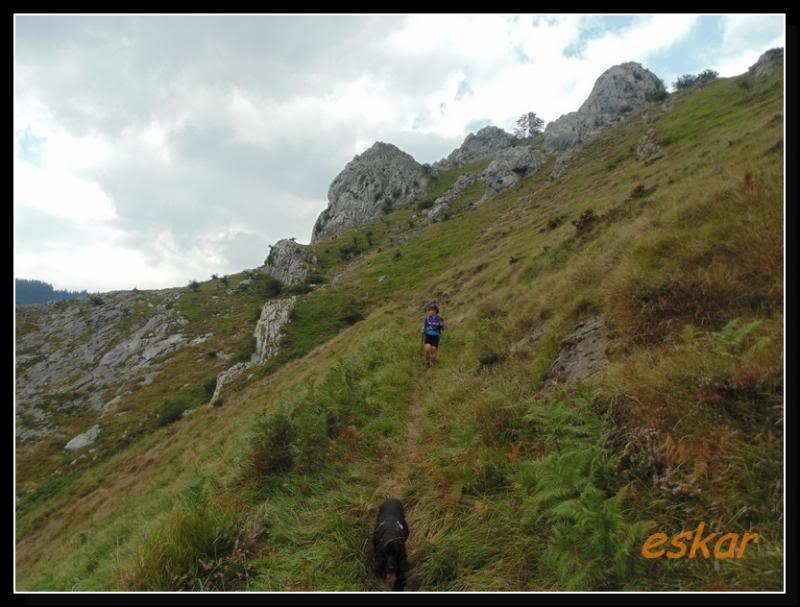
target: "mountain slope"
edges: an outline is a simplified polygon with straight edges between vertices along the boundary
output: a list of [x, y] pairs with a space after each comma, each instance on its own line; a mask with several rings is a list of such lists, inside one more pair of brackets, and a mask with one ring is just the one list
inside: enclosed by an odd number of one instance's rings
[[[454, 203], [446, 220], [429, 224], [412, 205], [310, 247], [325, 283], [299, 296], [278, 357], [229, 384], [222, 407], [198, 407], [190, 416], [161, 426], [143, 420], [163, 414], [164, 400], [187, 383], [197, 390], [224, 365], [189, 350], [168, 360], [154, 382], [131, 394], [130, 412], [96, 440], [100, 458], [71, 465], [61, 439], [17, 446], [17, 590], [163, 589], [338, 590], [383, 589], [370, 573], [369, 535], [377, 506], [389, 493], [404, 497], [410, 527], [411, 590], [663, 589], [780, 589], [782, 577], [782, 168], [783, 82], [780, 74], [724, 79], [670, 98], [666, 112], [654, 103], [577, 148], [560, 177], [549, 179], [556, 161], [479, 205], [483, 184], [476, 182]], [[226, 334], [227, 351], [246, 343], [262, 300], [256, 293], [244, 303], [210, 281], [180, 295], [186, 335]], [[702, 521], [719, 533], [757, 531], [761, 540], [739, 561], [643, 559], [639, 551], [647, 533], [692, 530]], [[423, 306], [437, 300], [449, 327], [442, 340], [439, 367], [421, 371], [419, 333]], [[441, 193], [470, 167], [458, 167], [438, 176]], [[127, 415], [142, 426], [129, 442], [119, 443]], [[213, 546], [228, 546], [238, 533], [246, 550], [221, 549], [213, 563]], [[587, 328], [608, 347], [592, 350], [583, 336]], [[636, 151], [645, 140], [658, 151], [640, 161]], [[30, 314], [23, 332], [47, 320]]]

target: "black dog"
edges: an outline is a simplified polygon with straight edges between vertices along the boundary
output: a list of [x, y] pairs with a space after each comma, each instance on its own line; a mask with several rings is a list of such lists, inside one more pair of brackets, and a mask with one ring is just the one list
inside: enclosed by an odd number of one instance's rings
[[379, 510], [377, 521], [373, 534], [373, 542], [375, 557], [376, 574], [382, 579], [393, 582], [393, 590], [400, 591], [404, 590], [406, 578], [405, 574], [411, 567], [406, 557], [405, 542], [409, 535], [410, 531], [405, 519], [403, 506], [399, 500], [394, 498], [389, 498], [384, 501]]

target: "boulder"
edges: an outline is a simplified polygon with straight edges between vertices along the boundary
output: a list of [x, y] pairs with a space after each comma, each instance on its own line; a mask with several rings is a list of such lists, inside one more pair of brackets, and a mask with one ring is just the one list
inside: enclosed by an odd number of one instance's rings
[[99, 424], [94, 426], [85, 432], [75, 437], [66, 444], [64, 448], [72, 451], [80, 449], [90, 444], [94, 443], [101, 430]]
[[328, 193], [329, 206], [320, 214], [314, 226], [311, 241], [315, 242], [331, 238], [348, 229], [365, 223], [388, 210], [406, 206], [426, 193], [431, 185], [432, 171], [430, 166], [419, 164], [409, 155], [391, 144], [376, 142], [373, 146], [347, 164], [331, 183]]
[[304, 282], [309, 274], [311, 268], [317, 261], [315, 256], [309, 251], [307, 246], [298, 243], [291, 239], [281, 239], [272, 246], [264, 266], [260, 270], [285, 284], [290, 286]]
[[556, 359], [544, 383], [545, 388], [557, 383], [575, 383], [588, 377], [604, 366], [607, 362], [606, 351], [608, 344], [608, 333], [603, 315], [598, 315], [577, 324], [574, 331], [561, 342]]

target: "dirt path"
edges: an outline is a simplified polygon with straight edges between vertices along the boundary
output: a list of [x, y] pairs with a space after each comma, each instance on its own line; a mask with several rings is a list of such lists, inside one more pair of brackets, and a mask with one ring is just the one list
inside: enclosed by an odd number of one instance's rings
[[420, 461], [423, 454], [420, 442], [421, 432], [420, 418], [423, 413], [423, 393], [425, 382], [425, 374], [433, 371], [423, 366], [417, 372], [415, 380], [415, 387], [408, 413], [405, 439], [396, 449], [393, 455], [393, 461], [392, 470], [379, 485], [374, 493], [378, 503], [387, 497], [395, 497], [402, 500], [405, 496], [406, 489], [411, 483], [411, 471], [413, 464]]

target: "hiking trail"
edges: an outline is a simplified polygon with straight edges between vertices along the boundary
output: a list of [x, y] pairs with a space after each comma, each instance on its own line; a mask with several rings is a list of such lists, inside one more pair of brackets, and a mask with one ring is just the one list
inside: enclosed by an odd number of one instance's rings
[[434, 369], [423, 366], [418, 369], [415, 379], [415, 386], [408, 412], [405, 439], [392, 455], [392, 470], [377, 487], [374, 495], [381, 500], [390, 497], [395, 497], [402, 500], [405, 496], [406, 489], [411, 483], [411, 469], [413, 464], [419, 462], [423, 454], [421, 450], [420, 440], [421, 430], [420, 417], [423, 413], [423, 399], [424, 379], [425, 373], [431, 373]]

